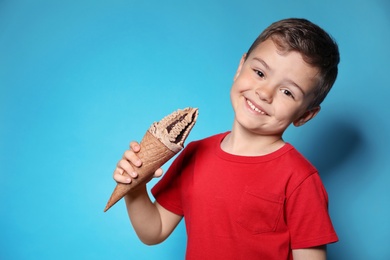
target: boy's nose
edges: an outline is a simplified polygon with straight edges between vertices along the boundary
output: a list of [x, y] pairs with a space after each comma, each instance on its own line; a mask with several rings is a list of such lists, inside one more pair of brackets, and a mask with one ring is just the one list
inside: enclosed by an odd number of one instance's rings
[[268, 103], [271, 103], [273, 99], [274, 90], [275, 89], [269, 86], [260, 86], [262, 87], [258, 87], [255, 91], [259, 98], [264, 101]]

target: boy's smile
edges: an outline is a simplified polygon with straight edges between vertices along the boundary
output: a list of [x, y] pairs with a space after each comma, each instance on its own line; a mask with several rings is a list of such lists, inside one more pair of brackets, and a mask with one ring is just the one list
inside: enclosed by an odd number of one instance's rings
[[305, 62], [300, 53], [293, 51], [287, 52], [279, 50], [272, 40], [268, 39], [260, 44], [248, 57], [244, 55], [237, 70], [231, 92], [231, 100], [235, 115], [234, 129], [240, 129], [249, 131], [255, 134], [277, 136], [281, 137], [286, 128], [292, 123], [297, 126], [302, 125], [315, 116], [319, 112], [319, 107], [310, 110], [306, 110], [313, 97], [312, 91], [318, 81], [317, 76], [318, 70]]
[[252, 102], [248, 99], [247, 98], [247, 102], [250, 108], [256, 112], [262, 114], [262, 115], [266, 115], [267, 114], [263, 109], [263, 108], [257, 106]]

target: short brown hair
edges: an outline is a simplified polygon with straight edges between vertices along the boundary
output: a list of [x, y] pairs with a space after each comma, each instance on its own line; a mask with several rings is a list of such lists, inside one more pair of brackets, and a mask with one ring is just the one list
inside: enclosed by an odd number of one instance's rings
[[261, 33], [248, 50], [246, 57], [262, 42], [270, 38], [278, 47], [281, 51], [296, 51], [302, 54], [304, 61], [320, 70], [319, 81], [314, 91], [314, 100], [309, 104], [309, 108], [311, 108], [319, 106], [325, 98], [332, 87], [337, 77], [338, 71], [338, 64], [340, 60], [338, 45], [332, 37], [320, 27], [305, 19], [295, 18], [281, 20], [272, 24]]

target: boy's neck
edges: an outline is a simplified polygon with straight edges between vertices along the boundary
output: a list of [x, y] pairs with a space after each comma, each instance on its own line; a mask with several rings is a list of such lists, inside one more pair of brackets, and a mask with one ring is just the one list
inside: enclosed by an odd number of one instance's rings
[[281, 137], [282, 136], [264, 136], [248, 132], [236, 131], [233, 129], [224, 139], [221, 143], [221, 149], [228, 153], [236, 155], [245, 156], [259, 156], [269, 154], [281, 148], [285, 143]]

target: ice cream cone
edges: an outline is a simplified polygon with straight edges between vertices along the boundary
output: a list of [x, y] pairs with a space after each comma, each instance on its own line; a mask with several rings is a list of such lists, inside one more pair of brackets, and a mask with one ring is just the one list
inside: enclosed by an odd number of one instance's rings
[[137, 168], [138, 177], [133, 179], [130, 184], [118, 183], [115, 188], [104, 210], [104, 213], [128, 193], [140, 184], [149, 181], [152, 177], [155, 171], [159, 168], [176, 154], [183, 148], [184, 142], [196, 121], [198, 112], [196, 108], [188, 108], [176, 111], [163, 119], [158, 123], [154, 123], [146, 133], [140, 143], [141, 150], [136, 154], [142, 160], [142, 166], [138, 168], [132, 165], [136, 170]]

